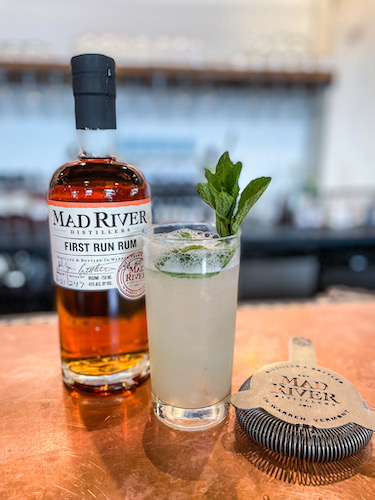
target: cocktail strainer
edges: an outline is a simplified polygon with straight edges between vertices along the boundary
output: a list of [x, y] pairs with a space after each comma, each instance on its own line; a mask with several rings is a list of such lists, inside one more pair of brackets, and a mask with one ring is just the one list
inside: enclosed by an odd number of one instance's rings
[[232, 395], [231, 402], [236, 408], [237, 419], [245, 432], [250, 438], [267, 449], [283, 455], [313, 462], [329, 462], [344, 459], [358, 452], [369, 442], [375, 429], [375, 413], [370, 410], [355, 387], [341, 375], [316, 364], [314, 344], [307, 338], [292, 338], [290, 342], [290, 360], [265, 366], [245, 381], [238, 392]]

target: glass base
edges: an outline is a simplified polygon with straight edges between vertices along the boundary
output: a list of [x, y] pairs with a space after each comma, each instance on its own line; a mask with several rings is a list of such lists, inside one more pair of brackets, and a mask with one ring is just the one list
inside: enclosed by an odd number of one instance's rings
[[109, 374], [93, 375], [78, 373], [72, 370], [66, 363], [62, 362], [62, 368], [63, 382], [71, 389], [93, 393], [107, 394], [120, 391], [131, 391], [149, 376], [149, 357], [146, 352], [140, 361], [129, 369]]
[[182, 408], [170, 405], [164, 402], [152, 394], [152, 403], [154, 412], [158, 419], [168, 426], [174, 429], [189, 431], [196, 431], [208, 429], [222, 422], [228, 415], [230, 403], [230, 396], [219, 402], [213, 405], [206, 407], [192, 409], [190, 408]]

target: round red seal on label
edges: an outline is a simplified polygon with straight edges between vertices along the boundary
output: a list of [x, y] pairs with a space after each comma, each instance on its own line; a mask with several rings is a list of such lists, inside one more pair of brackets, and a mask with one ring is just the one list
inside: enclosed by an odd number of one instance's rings
[[143, 296], [145, 291], [144, 278], [144, 270], [143, 255], [142, 251], [136, 251], [127, 256], [120, 265], [117, 272], [117, 286], [121, 294], [130, 299], [137, 299]]

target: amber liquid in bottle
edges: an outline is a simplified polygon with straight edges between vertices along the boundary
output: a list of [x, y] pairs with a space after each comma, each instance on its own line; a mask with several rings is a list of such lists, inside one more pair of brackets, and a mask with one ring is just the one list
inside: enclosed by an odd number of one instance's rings
[[[136, 299], [128, 299], [121, 294], [117, 288], [100, 291], [82, 291], [56, 286], [63, 373], [64, 381], [68, 386], [82, 390], [104, 394], [110, 391], [131, 389], [146, 377], [149, 371], [145, 305], [144, 296]], [[57, 202], [85, 203], [83, 202], [106, 204], [116, 202], [147, 200], [150, 195], [148, 185], [143, 176], [137, 169], [112, 157], [96, 158], [81, 156], [77, 161], [66, 164], [56, 171], [50, 183], [48, 199]]]

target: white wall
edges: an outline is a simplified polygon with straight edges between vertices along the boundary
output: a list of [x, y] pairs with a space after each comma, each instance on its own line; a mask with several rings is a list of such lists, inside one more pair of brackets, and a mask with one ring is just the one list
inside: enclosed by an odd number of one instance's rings
[[252, 49], [260, 36], [276, 33], [296, 33], [305, 38], [311, 49], [322, 50], [322, 42], [326, 38], [323, 32], [325, 28], [322, 18], [325, 0], [132, 0], [0, 0], [1, 25], [0, 38], [0, 59], [1, 57], [1, 43], [11, 40], [25, 40], [38, 39], [48, 44], [54, 59], [66, 61], [76, 52], [78, 40], [88, 33], [97, 34], [109, 33], [115, 36], [147, 34], [151, 39], [160, 35], [196, 37], [202, 41], [205, 51], [210, 59], [217, 60], [225, 54], [242, 49]]
[[335, 3], [334, 15], [333, 53], [335, 76], [334, 84], [327, 94], [325, 104], [325, 121], [322, 133], [323, 151], [320, 172], [320, 185], [323, 191], [356, 189], [375, 190], [375, 22], [375, 2], [371, 0], [343, 0]]

